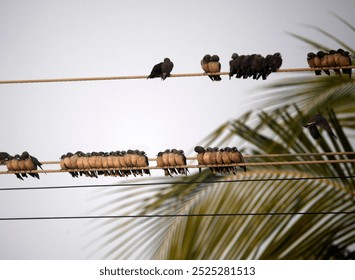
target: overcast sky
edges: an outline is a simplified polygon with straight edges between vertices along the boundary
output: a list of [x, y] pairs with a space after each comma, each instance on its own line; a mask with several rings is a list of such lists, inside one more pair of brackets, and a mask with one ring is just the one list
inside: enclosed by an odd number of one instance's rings
[[[354, 25], [355, 1], [350, 0], [246, 1], [221, 0], [217, 1], [154, 1], [92, 1], [88, 0], [32, 1], [0, 0], [0, 80], [62, 78], [131, 75], [148, 75], [154, 65], [168, 56], [174, 63], [173, 73], [188, 73], [201, 72], [200, 61], [205, 54], [219, 54], [223, 71], [229, 71], [228, 63], [233, 52], [241, 54], [259, 53], [263, 55], [280, 52], [283, 58], [283, 68], [306, 67], [306, 53], [314, 50], [284, 32], [289, 31], [312, 38], [335, 49], [340, 46], [303, 25], [308, 23], [318, 26], [354, 46], [354, 35], [329, 12], [335, 12]], [[208, 77], [169, 78], [162, 82], [158, 80], [127, 80], [83, 82], [0, 85], [1, 126], [0, 150], [13, 154], [27, 150], [41, 161], [56, 160], [65, 152], [81, 150], [85, 152], [136, 149], [143, 150], [151, 157], [168, 148], [184, 149], [189, 156], [193, 147], [218, 126], [226, 121], [254, 108], [250, 97], [256, 89], [288, 76], [281, 73], [271, 75], [267, 81], [239, 80], [223, 76], [221, 82], [211, 82]], [[62, 221], [0, 221], [0, 259], [84, 259], [89, 254], [85, 247], [92, 236], [83, 235], [88, 229], [87, 221], [70, 220]], [[87, 215], [96, 206], [92, 189], [71, 189], [67, 190], [0, 191], [0, 217], [66, 216]], [[13, 175], [0, 175], [0, 187], [79, 185], [98, 183], [107, 184], [117, 182], [117, 178], [100, 178], [96, 180], [86, 178], [72, 179], [68, 173], [43, 175], [40, 180], [31, 178], [20, 181]], [[159, 176], [163, 172], [153, 171], [153, 176]], [[301, 75], [292, 72], [289, 76]]]

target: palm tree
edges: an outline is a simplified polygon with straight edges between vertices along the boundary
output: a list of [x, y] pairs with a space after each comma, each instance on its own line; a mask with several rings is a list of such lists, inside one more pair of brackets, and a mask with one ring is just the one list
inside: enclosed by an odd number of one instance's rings
[[[141, 217], [106, 221], [92, 226], [104, 228], [104, 235], [95, 240], [95, 249], [100, 248], [104, 258], [163, 259], [331, 259], [354, 258], [355, 232], [355, 163], [330, 163], [306, 165], [255, 166], [249, 167], [250, 172], [239, 172], [237, 176], [214, 176], [208, 169], [173, 182], [163, 179], [131, 187], [104, 191], [99, 195], [106, 199], [105, 204], [99, 207], [103, 212], [110, 213], [120, 210], [123, 215], [137, 215]], [[352, 79], [335, 77], [313, 77], [307, 76], [283, 80], [268, 87], [265, 96], [257, 93], [260, 100], [272, 109], [257, 112], [251, 111], [220, 126], [203, 141], [202, 145], [224, 146], [247, 143], [242, 151], [248, 154], [299, 154], [338, 151], [353, 152], [349, 135], [355, 127], [355, 84]], [[321, 140], [313, 140], [303, 125], [314, 112], [320, 112], [328, 118], [339, 138], [335, 139], [323, 131]], [[301, 155], [295, 158], [299, 160], [317, 160], [354, 159], [351, 155], [333, 155], [317, 156]], [[275, 162], [281, 159], [274, 157], [249, 158], [247, 162]], [[290, 34], [318, 49], [326, 48], [301, 36]], [[317, 30], [333, 39], [354, 55], [354, 51], [334, 37], [319, 28]], [[342, 20], [345, 25], [355, 30], [350, 24]]]

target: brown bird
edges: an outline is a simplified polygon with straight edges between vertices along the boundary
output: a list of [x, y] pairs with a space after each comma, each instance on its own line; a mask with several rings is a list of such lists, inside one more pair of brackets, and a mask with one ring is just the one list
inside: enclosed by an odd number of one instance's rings
[[150, 176], [150, 171], [147, 167], [149, 166], [149, 161], [147, 156], [144, 151], [139, 151], [138, 154], [137, 166], [142, 168], [144, 174], [146, 174]]
[[[232, 147], [230, 151], [230, 158], [233, 163], [245, 163], [245, 160], [243, 156], [237, 148], [238, 147]], [[246, 173], [247, 169], [246, 166], [241, 166], [241, 167]]]
[[[37, 170], [37, 167], [41, 168], [43, 171], [42, 165], [38, 160], [36, 157], [32, 156], [26, 151], [24, 151], [20, 157], [21, 159], [25, 161], [25, 166], [27, 171]], [[40, 179], [39, 174], [37, 173], [30, 172], [29, 175], [35, 178]]]
[[[328, 67], [336, 67], [337, 65], [335, 60], [336, 52], [335, 50], [330, 50], [328, 55], [327, 56], [327, 63]], [[340, 71], [339, 69], [334, 69], [334, 71], [337, 76], [341, 76]]]
[[124, 176], [128, 176], [128, 175], [132, 174], [130, 170], [127, 168], [130, 166], [127, 166], [126, 159], [126, 155], [127, 155], [126, 151], [121, 151], [119, 154], [119, 159], [120, 165], [122, 169], [120, 170], [121, 172]]
[[[327, 61], [327, 56], [328, 54], [322, 51], [320, 51], [317, 53], [317, 57], [320, 59], [321, 65], [321, 67], [329, 67]], [[323, 68], [323, 70], [328, 76], [330, 75], [330, 71], [328, 70], [324, 70]]]
[[175, 156], [173, 152], [170, 150], [168, 149], [164, 151], [163, 158], [164, 164], [165, 164], [170, 167], [169, 170], [170, 174], [178, 174], [177, 170], [174, 168], [172, 168], [176, 165], [175, 162]]
[[169, 176], [173, 177], [172, 176], [167, 168], [164, 168], [163, 167], [167, 166], [164, 163], [163, 157], [164, 153], [165, 152], [159, 152], [157, 155], [157, 167], [161, 168], [163, 168], [165, 176]]
[[[6, 166], [8, 171], [13, 172], [13, 171], [17, 171], [19, 170], [15, 170], [15, 169], [12, 164], [14, 159], [14, 156], [11, 156], [11, 155], [7, 157]], [[14, 173], [14, 174], [18, 179], [23, 180], [24, 180], [22, 176], [18, 173]], [[18, 159], [15, 160], [18, 161]], [[26, 176], [27, 178], [27, 175]]]
[[[217, 55], [213, 55], [211, 58], [209, 64], [208, 62], [208, 66], [210, 73], [216, 73], [220, 72], [221, 68], [221, 65], [219, 61], [219, 56]], [[220, 75], [211, 75], [210, 78], [214, 81], [221, 81], [221, 79]]]
[[[307, 54], [307, 61], [310, 68], [315, 68], [317, 67], [315, 63], [316, 55], [312, 52], [311, 52]], [[317, 75], [321, 75], [321, 70], [315, 70], [315, 74]], [[318, 59], [317, 57], [317, 61], [318, 63]]]
[[[194, 149], [194, 150], [197, 154], [197, 157], [198, 165], [205, 165], [204, 158], [204, 154], [206, 150], [201, 146], [196, 146]], [[199, 168], [199, 173], [201, 173], [201, 168]]]
[[[209, 73], [210, 73], [209, 67], [209, 63], [211, 59], [211, 55], [207, 54], [206, 54], [201, 61], [201, 66], [203, 70], [206, 74]], [[213, 82], [213, 79], [211, 75], [209, 75], [209, 77]]]
[[228, 165], [225, 167], [225, 171], [228, 173], [231, 173], [236, 174], [236, 172], [234, 166], [227, 166], [229, 165], [233, 162], [232, 161], [230, 158], [230, 154], [231, 148], [227, 147], [226, 147], [222, 153], [222, 158], [223, 164]]
[[[213, 147], [212, 149], [211, 147], [211, 154], [210, 158], [212, 166], [213, 165], [217, 165], [217, 155], [218, 149], [217, 147]], [[219, 173], [220, 171], [219, 172], [219, 167], [214, 167], [212, 168], [211, 169], [212, 173]]]
[[[175, 156], [175, 160], [176, 166], [182, 166], [186, 165], [186, 157], [183, 150], [179, 150], [173, 149], [172, 152], [173, 152]], [[182, 175], [187, 175], [188, 171], [188, 169], [186, 168], [177, 168], [178, 173]]]
[[[212, 153], [212, 149], [211, 147], [207, 147], [203, 155], [203, 160], [206, 166], [207, 165], [211, 165], [213, 164], [211, 158]], [[215, 174], [215, 169], [213, 167], [209, 167], [210, 171], [214, 174]]]

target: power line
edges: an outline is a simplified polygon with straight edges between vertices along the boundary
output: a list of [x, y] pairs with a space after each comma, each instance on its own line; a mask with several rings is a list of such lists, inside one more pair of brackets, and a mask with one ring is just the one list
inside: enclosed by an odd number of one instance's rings
[[[12, 84], [35, 83], [44, 83], [67, 82], [72, 82], [95, 81], [119, 80], [140, 79], [147, 79], [148, 75], [135, 75], [133, 76], [119, 76], [97, 77], [93, 77], [71, 78], [64, 78], [42, 79], [16, 80], [4, 80], [0, 81], [0, 84]], [[355, 64], [351, 66], [335, 67], [313, 68], [296, 68], [280, 69], [273, 73], [296, 72], [303, 72], [307, 71], [308, 72], [318, 70], [327, 70], [342, 69], [346, 69], [355, 68]], [[169, 78], [184, 77], [196, 77], [209, 75], [213, 74], [214, 75], [229, 75], [229, 72], [221, 72], [217, 73], [189, 73], [175, 74], [171, 74]]]
[[135, 218], [165, 218], [188, 217], [226, 217], [249, 216], [271, 216], [304, 215], [339, 215], [337, 214], [346, 215], [354, 215], [355, 211], [325, 211], [323, 212], [278, 212], [256, 213], [217, 213], [195, 214], [156, 214], [148, 215], [150, 214], [127, 215], [108, 215], [86, 216], [61, 216], [23, 217], [10, 217], [6, 218], [4, 217], [0, 217], [0, 221], [15, 221], [38, 220], [63, 220], [86, 219], [112, 219]]
[[[172, 180], [161, 182], [162, 181], [157, 182], [143, 183], [126, 183], [104, 184], [82, 185], [53, 186], [37, 187], [28, 187], [6, 188], [0, 188], [0, 191], [17, 191], [40, 190], [63, 189], [88, 188], [101, 188], [124, 187], [144, 186], [167, 185], [182, 185], [199, 184], [203, 184], [230, 183], [255, 182], [280, 181], [297, 181], [316, 180], [339, 179], [348, 179], [355, 178], [355, 175], [348, 176], [321, 176], [301, 177], [279, 178], [240, 179], [220, 180], [194, 181], [172, 181]], [[233, 185], [237, 187], [239, 185]]]
[[136, 167], [130, 167], [108, 168], [101, 168], [79, 169], [59, 169], [37, 170], [11, 171], [0, 171], [0, 175], [11, 174], [18, 174], [26, 172], [35, 173], [54, 173], [73, 172], [96, 171], [104, 171], [127, 170], [158, 169], [181, 168], [186, 168], [190, 169], [197, 168], [204, 168], [227, 167], [259, 166], [257, 167], [271, 166], [298, 165], [326, 164], [347, 163], [355, 163], [355, 159], [341, 159], [339, 160], [321, 160], [299, 161], [273, 162], [260, 162], [238, 163], [223, 164], [207, 165], [190, 165], [166, 166], [160, 167], [156, 166]]

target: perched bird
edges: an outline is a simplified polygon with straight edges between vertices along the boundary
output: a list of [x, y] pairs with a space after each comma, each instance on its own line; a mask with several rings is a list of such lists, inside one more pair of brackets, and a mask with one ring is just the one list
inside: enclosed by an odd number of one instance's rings
[[[337, 65], [335, 59], [336, 55], [336, 51], [334, 50], [330, 50], [328, 55], [326, 56], [327, 58], [327, 63], [328, 67], [336, 67]], [[337, 76], [341, 76], [340, 71], [339, 69], [334, 69], [334, 71]]]
[[[62, 170], [73, 169], [74, 169], [74, 165], [73, 167], [71, 158], [74, 154], [70, 152], [68, 152], [68, 153], [61, 156], [60, 165]], [[69, 173], [73, 178], [78, 177], [78, 172], [72, 171], [69, 172]]]
[[[201, 61], [201, 66], [205, 73], [210, 73], [209, 67], [209, 63], [211, 60], [211, 55], [207, 54], [206, 54]], [[213, 79], [211, 75], [209, 75], [209, 77], [213, 82]]]
[[261, 75], [263, 80], [266, 80], [268, 75], [271, 73], [270, 65], [273, 58], [274, 57], [270, 54], [269, 54], [263, 59], [262, 64], [262, 68]]
[[[245, 160], [243, 156], [237, 148], [238, 147], [232, 147], [229, 154], [230, 158], [233, 163], [245, 163]], [[246, 172], [247, 170], [246, 166], [242, 166], [241, 168]]]
[[174, 66], [173, 62], [168, 58], [165, 58], [162, 65], [162, 80], [165, 80], [167, 76], [168, 77], [169, 77], [172, 70]]
[[239, 78], [243, 77], [244, 79], [248, 78], [250, 71], [251, 64], [253, 57], [253, 55], [245, 55], [241, 63], [240, 70], [241, 71], [237, 74], [237, 78]]
[[[17, 160], [17, 162], [13, 162], [12, 164], [14, 169], [16, 169], [20, 171], [25, 171], [27, 169], [25, 163], [26, 162], [19, 157], [21, 156], [17, 154], [13, 157]], [[21, 176], [27, 178], [27, 174], [25, 173], [21, 173]]]
[[6, 152], [0, 152], [0, 164], [4, 164], [11, 156]]
[[171, 173], [170, 175], [169, 169], [165, 168], [164, 169], [163, 167], [167, 166], [164, 164], [163, 157], [164, 152], [159, 152], [157, 155], [157, 167], [158, 167], [163, 168], [164, 171], [164, 175], [166, 176], [170, 176], [172, 177]]
[[250, 69], [250, 74], [248, 74], [254, 78], [252, 79], [259, 79], [262, 74], [262, 63], [264, 59], [263, 55], [257, 54], [252, 58]]
[[[206, 163], [204, 161], [204, 153], [206, 152], [205, 148], [204, 148], [201, 146], [196, 146], [194, 149], [194, 150], [197, 154], [197, 160], [199, 165], [205, 165]], [[199, 168], [199, 173], [201, 173], [201, 168]]]
[[[327, 56], [328, 54], [322, 51], [318, 51], [317, 53], [317, 57], [320, 59], [321, 67], [329, 67], [327, 61]], [[323, 68], [323, 70], [328, 76], [330, 75], [330, 71], [328, 70], [324, 70]]]
[[319, 113], [310, 118], [308, 122], [304, 127], [309, 128], [310, 133], [314, 139], [319, 139], [322, 137], [321, 136], [318, 130], [317, 126], [321, 127], [327, 131], [330, 135], [336, 138], [336, 136], [333, 132], [326, 119]]
[[230, 158], [230, 154], [231, 148], [227, 147], [226, 147], [222, 153], [222, 158], [223, 164], [228, 165], [225, 167], [225, 171], [228, 173], [231, 173], [236, 174], [236, 168], [233, 166], [227, 166], [229, 165], [233, 162], [232, 161]]
[[[173, 149], [172, 152], [174, 153], [175, 159], [175, 163], [177, 167], [186, 165], [186, 157], [183, 150], [179, 150]], [[188, 169], [186, 168], [177, 168], [178, 173], [182, 175], [187, 175], [188, 171]]]
[[269, 67], [271, 70], [271, 72], [276, 72], [279, 68], [280, 70], [283, 61], [282, 58], [281, 54], [278, 52], [277, 52], [273, 54], [270, 62]]
[[[30, 171], [33, 170], [37, 170], [37, 166], [38, 167], [43, 170], [42, 165], [38, 160], [36, 157], [32, 156], [26, 151], [24, 151], [20, 157], [21, 159], [25, 161], [25, 165], [26, 169]], [[31, 176], [38, 179], [40, 178], [38, 173], [34, 173], [30, 172], [31, 173], [27, 173]]]
[[[7, 170], [11, 172], [14, 171], [18, 171], [14, 169], [12, 165], [12, 164], [14, 157], [10, 155], [7, 159], [6, 164]], [[21, 180], [24, 180], [20, 174], [18, 173], [14, 173], [17, 178]]]
[[[350, 53], [341, 49], [340, 49], [337, 51], [341, 54], [340, 55], [338, 58], [338, 66], [342, 67], [345, 66], [350, 66], [352, 65]], [[342, 69], [343, 74], [348, 74], [350, 79], [352, 74], [352, 69], [350, 68], [348, 69]]]
[[239, 56], [237, 53], [233, 53], [231, 57], [231, 60], [229, 61], [230, 69], [229, 75], [229, 79], [231, 79], [231, 78], [234, 74], [238, 74], [237, 73], [236, 65], [237, 59]]
[[157, 64], [153, 67], [151, 72], [147, 79], [152, 78], [156, 78], [161, 77], [162, 80], [165, 80], [167, 76], [168, 78], [174, 66], [173, 62], [171, 62], [169, 58], [165, 58], [164, 61]]
[[149, 166], [149, 161], [147, 156], [144, 151], [138, 151], [138, 157], [139, 155], [137, 162], [137, 166], [142, 168], [144, 174], [146, 174], [150, 176], [150, 171], [147, 167]]
[[[219, 61], [220, 60], [218, 55], [213, 55], [211, 58], [209, 63], [208, 64], [209, 69], [210, 73], [216, 73], [220, 72], [221, 68], [221, 65]], [[211, 75], [210, 78], [214, 81], [221, 81], [221, 79], [220, 75]]]
[[[211, 151], [210, 160], [212, 165], [216, 165], [217, 163], [217, 156], [218, 148], [216, 147], [212, 147], [210, 151]], [[212, 173], [218, 173], [220, 172], [219, 167], [213, 167], [213, 169], [211, 168]]]
[[152, 68], [152, 70], [150, 74], [147, 78], [147, 79], [152, 78], [156, 78], [161, 77], [162, 79], [162, 68], [163, 62], [161, 62], [157, 64]]
[[[311, 52], [307, 54], [307, 61], [310, 68], [316, 68], [315, 62], [316, 54], [315, 54], [312, 52]], [[321, 70], [315, 70], [315, 75], [321, 75]]]
[[234, 59], [232, 64], [233, 66], [233, 73], [236, 74], [236, 78], [239, 78], [243, 76], [241, 75], [240, 74], [241, 70], [241, 66], [243, 61], [245, 57], [245, 55], [241, 55], [239, 56], [235, 59]]

